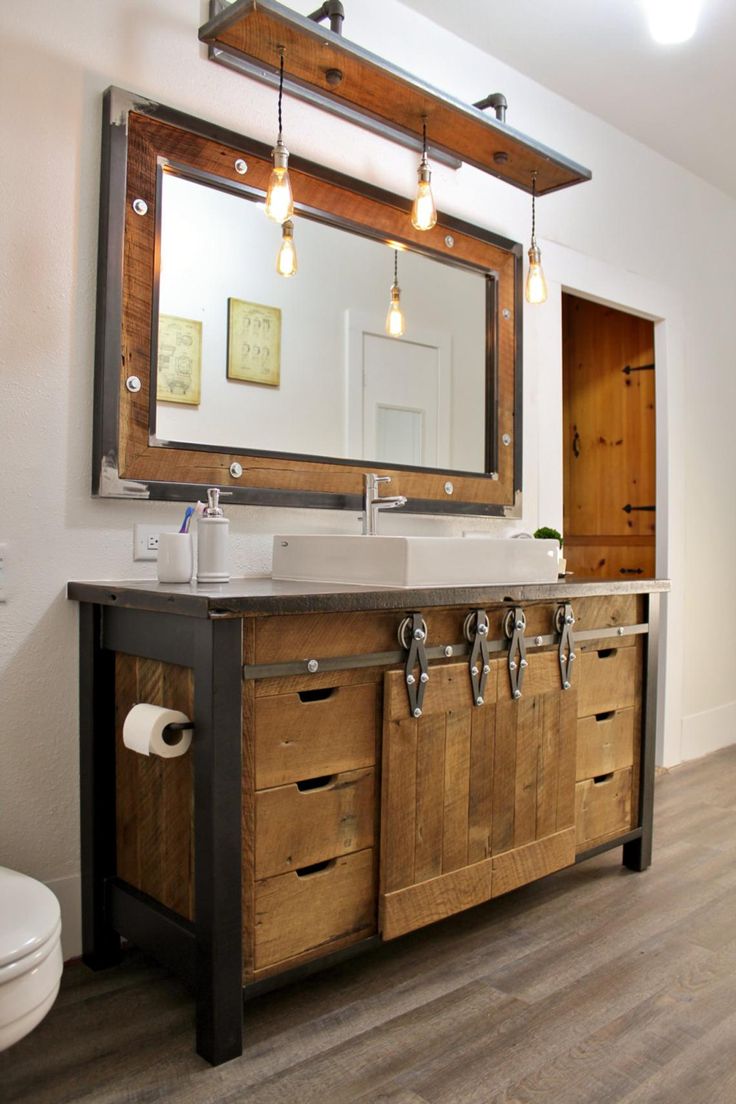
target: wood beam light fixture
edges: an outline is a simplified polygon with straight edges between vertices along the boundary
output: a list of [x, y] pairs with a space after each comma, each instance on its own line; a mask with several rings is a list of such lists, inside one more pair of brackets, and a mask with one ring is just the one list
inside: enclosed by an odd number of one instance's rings
[[[505, 121], [506, 101], [498, 92], [478, 103], [494, 108], [495, 118], [484, 114], [481, 106], [464, 104], [342, 37], [343, 7], [339, 0], [328, 0], [309, 17], [299, 15], [275, 0], [237, 0], [229, 5], [222, 0], [211, 0], [210, 19], [199, 31], [199, 39], [209, 45], [209, 58], [274, 87], [279, 86], [281, 58], [285, 61], [282, 90], [396, 142], [425, 153], [431, 160], [458, 168], [463, 161], [529, 193], [534, 178], [538, 196], [591, 179], [591, 171], [508, 126]], [[428, 151], [422, 136], [426, 125], [431, 144]], [[329, 28], [320, 21], [329, 20]]]

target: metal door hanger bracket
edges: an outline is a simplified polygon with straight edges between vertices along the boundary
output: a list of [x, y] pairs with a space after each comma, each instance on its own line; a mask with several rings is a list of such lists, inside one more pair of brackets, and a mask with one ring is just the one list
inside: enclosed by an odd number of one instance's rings
[[485, 610], [479, 609], [468, 614], [464, 623], [464, 634], [466, 639], [472, 646], [469, 662], [469, 668], [474, 704], [479, 707], [484, 704], [485, 687], [490, 670], [490, 663], [488, 642], [489, 626], [488, 618]]
[[563, 690], [571, 689], [572, 679], [572, 665], [576, 658], [574, 650], [574, 639], [573, 628], [575, 620], [571, 603], [566, 603], [558, 607], [555, 617], [555, 628], [560, 637], [558, 647], [561, 681]]
[[521, 697], [525, 671], [528, 665], [524, 635], [526, 627], [526, 619], [523, 609], [518, 606], [508, 611], [504, 625], [505, 634], [510, 641], [508, 653], [508, 665], [511, 693], [513, 698], [517, 700]]
[[410, 715], [415, 718], [421, 717], [425, 690], [429, 677], [428, 661], [425, 647], [428, 633], [426, 623], [419, 613], [413, 613], [404, 618], [399, 626], [398, 635], [399, 643], [407, 652], [405, 668], [405, 680], [409, 702]]

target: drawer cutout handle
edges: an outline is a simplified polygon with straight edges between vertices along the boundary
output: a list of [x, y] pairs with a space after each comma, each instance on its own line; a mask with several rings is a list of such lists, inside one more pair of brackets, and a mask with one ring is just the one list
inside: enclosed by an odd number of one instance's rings
[[609, 658], [613, 658], [617, 655], [618, 649], [616, 648], [608, 648], [597, 651], [597, 655], [599, 659], [604, 660]]
[[301, 878], [312, 876], [332, 868], [336, 864], [336, 859], [332, 859], [309, 865], [295, 871], [296, 875]]
[[325, 789], [332, 785], [337, 775], [332, 775], [320, 776], [305, 780], [299, 781], [295, 784], [300, 792], [308, 792], [318, 790]]
[[600, 785], [612, 780], [614, 776], [614, 772], [611, 772], [597, 776], [592, 779], [594, 785]]
[[338, 687], [327, 687], [325, 688], [317, 688], [298, 691], [298, 697], [302, 703], [306, 703], [327, 700], [337, 691]]
[[615, 715], [616, 711], [614, 710], [607, 711], [595, 714], [595, 719], [597, 723], [601, 723], [612, 719]]

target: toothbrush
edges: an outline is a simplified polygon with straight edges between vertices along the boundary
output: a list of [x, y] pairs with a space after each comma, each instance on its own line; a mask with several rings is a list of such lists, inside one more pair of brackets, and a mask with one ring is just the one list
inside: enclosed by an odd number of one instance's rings
[[182, 524], [178, 533], [188, 533], [190, 521], [195, 509], [193, 506], [189, 506], [186, 510]]

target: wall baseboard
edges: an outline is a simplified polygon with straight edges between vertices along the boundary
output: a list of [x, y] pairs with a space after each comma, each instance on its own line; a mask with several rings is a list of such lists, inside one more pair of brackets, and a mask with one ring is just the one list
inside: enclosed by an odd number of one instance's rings
[[726, 705], [683, 717], [682, 730], [682, 743], [681, 756], [683, 761], [699, 758], [709, 753], [736, 743], [736, 701]]
[[81, 919], [81, 874], [77, 874], [44, 882], [56, 896], [60, 903], [62, 927], [62, 950], [64, 961], [81, 956], [82, 950]]

